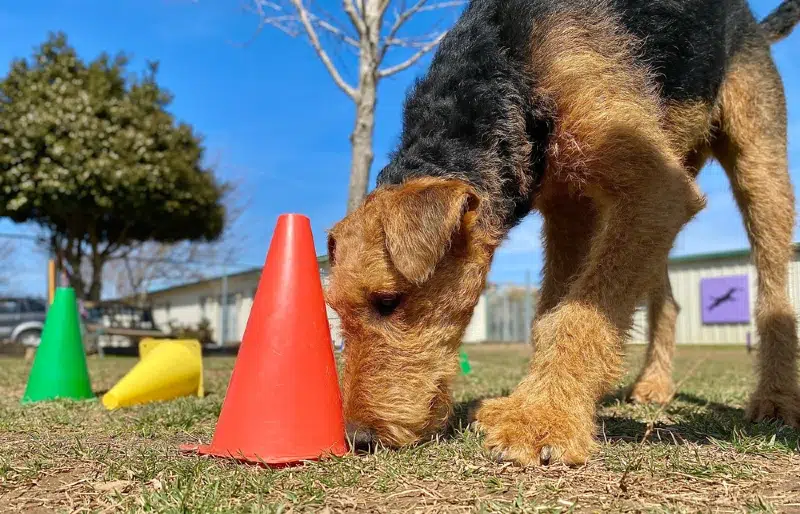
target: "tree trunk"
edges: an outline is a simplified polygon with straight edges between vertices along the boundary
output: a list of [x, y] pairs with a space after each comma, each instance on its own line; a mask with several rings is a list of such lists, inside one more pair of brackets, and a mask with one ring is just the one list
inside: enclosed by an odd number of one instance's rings
[[103, 269], [106, 262], [106, 258], [100, 251], [97, 243], [92, 243], [90, 260], [91, 264], [91, 281], [89, 287], [87, 300], [94, 302], [101, 300], [103, 278]]
[[66, 238], [67, 242], [64, 247], [60, 247], [54, 238], [51, 243], [51, 247], [56, 256], [58, 266], [66, 275], [69, 284], [75, 291], [76, 295], [79, 299], [91, 301], [99, 301], [102, 293], [103, 277], [103, 269], [107, 259], [97, 248], [92, 248], [89, 258], [91, 263], [91, 274], [89, 283], [84, 277], [82, 265], [85, 256], [80, 242]]
[[103, 279], [102, 281], [103, 260], [102, 259], [98, 265], [98, 261], [93, 262], [91, 274], [92, 276], [89, 288], [87, 300], [95, 302], [99, 301], [101, 299]]
[[[356, 209], [367, 195], [369, 176], [374, 157], [373, 150], [373, 141], [377, 88], [377, 63], [378, 50], [377, 39], [373, 37], [363, 37], [361, 43], [359, 66], [359, 83], [358, 94], [355, 101], [356, 109], [355, 126], [350, 138], [352, 149], [352, 157], [347, 210], [348, 214]], [[378, 29], [380, 21], [378, 18]]]
[[348, 214], [356, 209], [367, 195], [370, 170], [374, 158], [372, 146], [374, 123], [374, 103], [371, 110], [358, 104], [356, 110], [356, 125], [351, 137], [352, 151], [352, 158], [347, 210]]
[[73, 288], [78, 299], [86, 299], [85, 282], [80, 272], [81, 255], [69, 254], [66, 257], [66, 261], [69, 266], [63, 268], [70, 286]]

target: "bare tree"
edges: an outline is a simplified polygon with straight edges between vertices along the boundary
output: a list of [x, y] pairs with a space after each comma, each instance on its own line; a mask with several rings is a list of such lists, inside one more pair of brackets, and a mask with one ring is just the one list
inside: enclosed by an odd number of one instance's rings
[[[342, 9], [347, 19], [344, 23], [320, 7], [311, 5], [314, 0], [250, 0], [261, 21], [260, 28], [271, 26], [293, 37], [304, 35], [335, 83], [356, 104], [355, 125], [351, 135], [352, 157], [347, 212], [354, 210], [366, 196], [370, 170], [373, 160], [373, 137], [378, 84], [380, 80], [410, 68], [429, 52], [434, 49], [447, 33], [438, 26], [443, 22], [443, 17], [427, 25], [428, 30], [419, 35], [407, 35], [405, 29], [412, 18], [420, 22], [422, 13], [431, 13], [446, 10], [451, 11], [464, 4], [465, 0], [417, 0], [410, 6], [403, 0], [342, 0]], [[345, 47], [357, 60], [357, 80], [355, 84], [350, 83], [330, 56], [335, 55], [322, 40], [326, 39], [339, 48]]]

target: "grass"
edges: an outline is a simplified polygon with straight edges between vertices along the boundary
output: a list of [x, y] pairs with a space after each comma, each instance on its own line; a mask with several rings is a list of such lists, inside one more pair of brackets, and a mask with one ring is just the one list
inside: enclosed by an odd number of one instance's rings
[[[800, 512], [800, 432], [772, 423], [748, 424], [742, 419], [742, 408], [753, 380], [753, 358], [740, 347], [680, 347], [676, 357], [676, 380], [684, 380], [678, 397], [666, 408], [625, 404], [621, 390], [604, 401], [600, 413], [601, 451], [585, 466], [573, 470], [560, 466], [525, 470], [492, 461], [470, 429], [457, 430], [453, 436], [401, 451], [382, 451], [370, 456], [351, 456], [282, 469], [269, 469], [179, 454], [178, 444], [196, 441], [210, 442], [234, 360], [225, 356], [205, 359], [207, 396], [139, 406], [109, 413], [97, 402], [58, 402], [20, 406], [29, 367], [17, 358], [0, 358], [0, 511], [83, 511], [228, 512], [357, 511], [538, 512]], [[463, 413], [475, 399], [509, 393], [526, 369], [528, 354], [526, 346], [488, 345], [468, 348], [474, 373], [459, 379], [455, 395]], [[95, 390], [107, 390], [133, 366], [134, 359], [92, 356], [88, 361]], [[627, 382], [642, 360], [642, 347], [629, 348]]]

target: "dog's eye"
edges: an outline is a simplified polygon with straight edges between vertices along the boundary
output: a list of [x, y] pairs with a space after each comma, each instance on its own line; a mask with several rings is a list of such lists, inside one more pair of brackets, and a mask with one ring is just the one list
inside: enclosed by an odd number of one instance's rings
[[373, 295], [372, 302], [374, 307], [381, 316], [389, 316], [395, 311], [402, 301], [403, 297], [401, 294], [387, 293]]

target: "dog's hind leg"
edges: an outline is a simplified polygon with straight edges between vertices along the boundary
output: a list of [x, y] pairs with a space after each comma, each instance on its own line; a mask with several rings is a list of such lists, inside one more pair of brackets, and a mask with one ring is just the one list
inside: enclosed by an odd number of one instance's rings
[[795, 217], [794, 196], [787, 165], [786, 109], [782, 82], [766, 48], [751, 48], [740, 55], [722, 87], [720, 133], [714, 147], [715, 154], [728, 174], [735, 198], [742, 213], [752, 249], [758, 276], [756, 319], [759, 342], [758, 384], [750, 399], [747, 414], [753, 420], [779, 418], [794, 426], [800, 426], [800, 390], [797, 377], [798, 340], [795, 315], [788, 293], [789, 265], [793, 251], [792, 238]]
[[670, 282], [665, 263], [664, 269], [660, 274], [660, 278], [649, 294], [648, 301], [648, 344], [645, 362], [629, 394], [630, 399], [642, 403], [666, 403], [670, 399], [674, 389], [672, 374], [672, 366], [675, 343], [675, 327], [680, 308], [673, 296]]
[[[672, 371], [675, 346], [677, 318], [681, 310], [673, 295], [668, 272], [668, 265], [666, 261], [660, 270], [655, 271], [659, 275], [648, 295], [648, 345], [644, 364], [628, 393], [628, 398], [636, 402], [664, 404], [669, 401], [675, 392]], [[685, 124], [694, 128], [684, 140], [677, 142], [693, 144], [694, 148], [684, 157], [684, 167], [689, 175], [695, 179], [711, 154], [711, 150], [708, 146], [706, 135], [711, 127], [710, 118], [707, 130], [702, 123]], [[667, 116], [674, 116], [672, 126], [680, 126], [681, 110], [675, 109]]]

